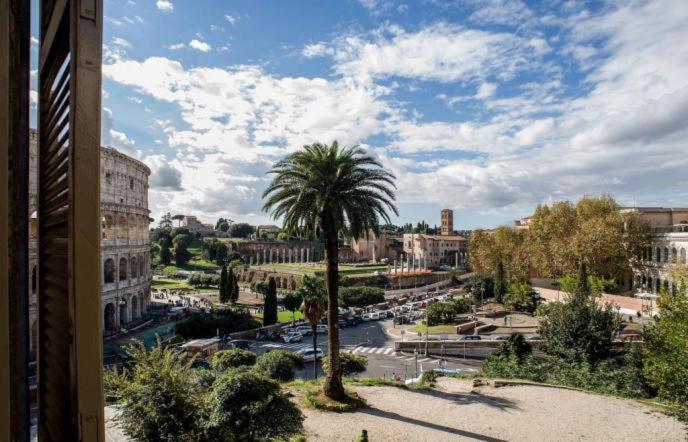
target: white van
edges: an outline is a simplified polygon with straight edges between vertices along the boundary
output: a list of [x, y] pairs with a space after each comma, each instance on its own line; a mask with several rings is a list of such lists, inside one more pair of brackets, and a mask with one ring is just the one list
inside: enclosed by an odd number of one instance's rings
[[302, 357], [305, 362], [312, 362], [323, 357], [324, 353], [320, 348], [316, 348], [315, 353], [312, 348], [304, 348], [296, 352], [296, 353]]

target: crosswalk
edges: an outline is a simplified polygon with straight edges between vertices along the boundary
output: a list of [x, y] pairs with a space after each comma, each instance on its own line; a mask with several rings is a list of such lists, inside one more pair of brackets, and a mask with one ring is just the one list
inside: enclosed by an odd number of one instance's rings
[[[405, 360], [406, 362], [416, 361], [416, 357], [396, 351], [391, 347], [379, 347], [357, 346], [351, 352], [352, 354], [371, 355], [383, 355]], [[430, 362], [439, 364], [440, 360], [432, 357], [418, 357], [417, 362], [422, 363]]]
[[295, 343], [271, 342], [265, 343], [260, 343], [256, 345], [256, 347], [266, 349], [281, 349], [295, 352], [300, 350], [304, 348], [312, 348], [312, 344], [302, 343], [304, 342]]

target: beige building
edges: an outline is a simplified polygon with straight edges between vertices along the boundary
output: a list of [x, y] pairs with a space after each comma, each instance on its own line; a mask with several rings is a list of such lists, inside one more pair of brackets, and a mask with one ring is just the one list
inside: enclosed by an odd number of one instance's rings
[[649, 223], [652, 231], [652, 245], [647, 247], [637, 258], [640, 264], [634, 275], [634, 291], [641, 294], [645, 293], [656, 294], [663, 288], [668, 290], [673, 289], [670, 276], [670, 272], [675, 265], [687, 265], [688, 243], [688, 208], [637, 207], [639, 208], [624, 208], [621, 212], [638, 214], [641, 218]]
[[[148, 178], [151, 171], [146, 165], [111, 148], [102, 147], [101, 152], [101, 202], [102, 224], [101, 257], [101, 301], [103, 328], [106, 335], [114, 333], [122, 327], [141, 322], [145, 318], [150, 300], [150, 284], [152, 277], [150, 261], [148, 191]], [[36, 247], [37, 141], [37, 133], [32, 131], [30, 137], [30, 196], [31, 230], [29, 262], [32, 280], [30, 298], [31, 350], [35, 349], [37, 300], [36, 291]]]
[[452, 235], [448, 236], [440, 235], [414, 234], [403, 234], [403, 250], [405, 255], [404, 259], [410, 259], [412, 263], [412, 269], [415, 262], [415, 267], [434, 267], [443, 265], [453, 267], [459, 267], [465, 265], [467, 259], [468, 249], [468, 241], [464, 236]]
[[212, 224], [203, 223], [195, 216], [185, 215], [181, 221], [181, 226], [187, 229], [191, 233], [196, 234], [200, 234], [204, 236], [217, 233], [216, 232]]
[[355, 261], [362, 261], [377, 262], [383, 259], [390, 261], [397, 259], [402, 249], [401, 238], [391, 237], [383, 233], [377, 235], [373, 232], [369, 232], [369, 236], [351, 240], [351, 247]]

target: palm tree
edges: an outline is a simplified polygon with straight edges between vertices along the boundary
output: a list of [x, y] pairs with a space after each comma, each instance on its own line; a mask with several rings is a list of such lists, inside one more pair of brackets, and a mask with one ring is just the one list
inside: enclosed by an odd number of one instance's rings
[[312, 341], [314, 356], [314, 379], [317, 379], [317, 325], [321, 320], [325, 313], [325, 300], [326, 294], [324, 285], [324, 281], [320, 277], [316, 276], [310, 277], [304, 274], [302, 286], [298, 291], [299, 296], [303, 299], [301, 306], [301, 310], [306, 320], [310, 323], [312, 330]]
[[394, 203], [394, 175], [382, 169], [381, 164], [358, 146], [340, 148], [336, 141], [329, 146], [318, 143], [304, 146], [303, 150], [293, 153], [274, 165], [270, 172], [276, 176], [262, 195], [266, 200], [263, 210], [271, 212], [274, 219], [283, 217], [285, 229], [290, 232], [302, 231], [318, 235], [322, 233], [325, 239], [326, 282], [328, 298], [328, 339], [330, 362], [323, 394], [333, 399], [341, 399], [344, 395], [339, 356], [338, 311], [338, 237], [340, 233], [357, 239], [368, 235], [370, 231], [378, 234], [379, 218], [390, 224], [388, 210], [398, 214]]

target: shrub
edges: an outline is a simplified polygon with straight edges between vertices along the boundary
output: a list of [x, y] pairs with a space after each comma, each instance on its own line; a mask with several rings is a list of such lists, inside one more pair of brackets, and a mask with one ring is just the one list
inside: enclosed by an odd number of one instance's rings
[[447, 302], [436, 302], [427, 307], [426, 312], [426, 319], [429, 326], [440, 324], [452, 323], [456, 312], [454, 304]]
[[263, 324], [265, 326], [276, 324], [278, 319], [277, 310], [277, 293], [276, 282], [274, 278], [270, 276], [268, 283], [266, 291], [264, 295], [264, 301]]
[[214, 315], [208, 314], [194, 314], [188, 318], [178, 322], [175, 327], [177, 333], [186, 339], [208, 338], [216, 335], [218, 329], [222, 335], [240, 331], [248, 330], [260, 327], [260, 323], [251, 317], [249, 313], [244, 311], [225, 310], [220, 313]]
[[193, 272], [189, 277], [187, 282], [192, 286], [197, 287], [202, 287], [219, 286], [221, 281], [221, 276], [216, 274], [207, 274], [199, 272]]
[[133, 439], [143, 441], [163, 441], [196, 440], [202, 432], [203, 407], [201, 397], [196, 394], [198, 385], [194, 380], [194, 372], [188, 363], [184, 363], [182, 354], [175, 350], [159, 346], [147, 351], [143, 343], [136, 341], [126, 349], [129, 359], [128, 369], [118, 374], [110, 373], [107, 393], [118, 400], [119, 405], [115, 419], [126, 435]]
[[302, 431], [303, 416], [298, 408], [281, 392], [279, 384], [257, 373], [249, 371], [231, 371], [218, 378], [209, 396], [209, 432], [211, 440], [249, 440], [273, 438], [286, 438]]
[[225, 371], [228, 369], [243, 366], [253, 366], [256, 362], [256, 355], [250, 351], [238, 348], [219, 351], [212, 356], [212, 365], [215, 370], [220, 371]]
[[519, 361], [523, 361], [526, 356], [532, 354], [532, 346], [525, 340], [524, 336], [518, 333], [512, 333], [507, 340], [503, 342], [495, 353], [498, 356], [515, 356]]
[[343, 287], [339, 289], [339, 302], [346, 307], [357, 307], [361, 308], [369, 305], [381, 303], [385, 301], [384, 294], [384, 289], [376, 287], [358, 286], [352, 287]]
[[294, 379], [294, 375], [295, 363], [294, 358], [289, 352], [282, 350], [273, 350], [263, 354], [257, 358], [255, 366], [256, 370], [263, 373], [272, 379], [283, 381], [290, 381]]
[[[339, 354], [340, 358], [340, 368], [344, 376], [365, 372], [368, 362], [367, 358], [343, 352]], [[325, 356], [322, 360], [323, 369], [327, 372], [329, 369], [329, 356]]]

